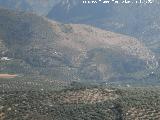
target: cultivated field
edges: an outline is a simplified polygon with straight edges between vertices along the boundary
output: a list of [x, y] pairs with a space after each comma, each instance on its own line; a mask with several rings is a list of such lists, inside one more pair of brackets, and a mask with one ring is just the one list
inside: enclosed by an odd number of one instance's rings
[[17, 75], [13, 74], [14, 75], [8, 74], [0, 74], [0, 78], [8, 79], [17, 77]]

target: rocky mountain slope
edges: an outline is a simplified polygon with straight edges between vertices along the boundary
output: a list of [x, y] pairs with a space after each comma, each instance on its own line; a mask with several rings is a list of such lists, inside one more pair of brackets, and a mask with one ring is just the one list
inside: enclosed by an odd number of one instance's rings
[[160, 45], [159, 36], [159, 25], [160, 27], [159, 18], [160, 14], [159, 13], [159, 8], [158, 1], [154, 1], [154, 3], [152, 4], [117, 4], [119, 5], [111, 4], [100, 4], [100, 3], [95, 5], [91, 4], [82, 4], [82, 0], [49, 0], [45, 1], [41, 0], [0, 0], [0, 6], [9, 8], [22, 10], [26, 11], [33, 12], [40, 15], [47, 16], [48, 18], [56, 20], [67, 23], [82, 23], [91, 25], [115, 32], [121, 33], [134, 37], [143, 41], [152, 51], [156, 53], [159, 58], [159, 51]]
[[[106, 5], [98, 4], [95, 5], [91, 4], [85, 4], [85, 5], [80, 2], [77, 1], [77, 4], [68, 3], [64, 4], [60, 3], [53, 7], [51, 11], [49, 12], [48, 16], [49, 18], [58, 20], [62, 22], [68, 22], [81, 23], [88, 24], [105, 29], [135, 37], [141, 40], [151, 49], [159, 55], [159, 47], [160, 49], [159, 43], [160, 45], [159, 36], [159, 25], [160, 27], [159, 18], [160, 15], [158, 11], [160, 7], [158, 6], [160, 5], [155, 3], [147, 5], [141, 4], [121, 4], [117, 5], [113, 4]], [[70, 6], [68, 10], [66, 6]], [[56, 15], [59, 13], [61, 15]]]
[[[145, 71], [152, 70], [158, 67], [158, 63], [154, 54], [141, 43], [137, 39], [123, 35], [103, 30], [89, 26], [85, 25], [75, 24], [64, 24], [48, 20], [49, 19], [32, 14], [21, 12], [12, 12], [8, 10], [4, 9], [0, 9], [0, 33], [1, 43], [0, 48], [1, 62], [0, 66], [1, 73], [12, 72], [10, 73], [25, 74], [38, 74], [53, 77], [54, 79], [67, 80], [107, 80], [111, 78], [116, 76], [120, 77], [134, 73]], [[8, 60], [3, 60], [4, 56], [10, 59]]]

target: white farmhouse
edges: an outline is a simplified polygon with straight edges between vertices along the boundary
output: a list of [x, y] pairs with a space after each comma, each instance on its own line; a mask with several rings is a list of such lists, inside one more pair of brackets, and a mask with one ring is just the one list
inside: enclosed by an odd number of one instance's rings
[[7, 61], [12, 60], [7, 57], [2, 57], [1, 60], [3, 61]]

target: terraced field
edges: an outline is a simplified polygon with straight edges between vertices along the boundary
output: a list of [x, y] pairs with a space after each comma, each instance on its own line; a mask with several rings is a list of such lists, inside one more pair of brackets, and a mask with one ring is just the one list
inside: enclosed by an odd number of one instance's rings
[[69, 83], [68, 81], [58, 80], [53, 80], [52, 78], [48, 79], [47, 79], [43, 76], [35, 76], [32, 75], [28, 76], [23, 76], [19, 77], [19, 76], [15, 78], [10, 78], [8, 77], [7, 79], [3, 77], [4, 78], [0, 78], [0, 91], [5, 91], [3, 92], [9, 91], [7, 92], [12, 91], [24, 91], [35, 90], [33, 91], [38, 90], [58, 90], [64, 88], [66, 85], [67, 87]]
[[160, 113], [159, 109], [149, 108], [145, 108], [147, 109], [143, 108], [142, 109], [136, 108], [131, 108], [126, 114], [126, 119], [129, 120], [134, 120], [132, 119], [137, 120], [144, 120], [148, 119], [155, 120], [159, 120], [160, 118]]
[[[58, 99], [58, 103], [69, 104], [91, 104], [99, 102], [103, 102], [109, 100], [113, 100], [119, 97], [117, 96], [119, 95], [115, 94], [115, 91], [107, 89], [101, 89], [95, 88], [93, 89], [89, 89], [81, 90], [71, 91], [69, 90], [61, 92], [60, 93], [56, 95]], [[55, 94], [53, 94], [52, 97], [53, 99], [55, 96]]]
[[[71, 90], [63, 90], [55, 92], [51, 91], [43, 91], [45, 90], [37, 91], [32, 91], [2, 92], [0, 94], [0, 104], [2, 109], [1, 109], [5, 114], [4, 118], [8, 120], [11, 119], [18, 119], [25, 120], [23, 119], [30, 120], [37, 120], [35, 119], [42, 120], [71, 120], [77, 117], [82, 118], [86, 118], [87, 116], [90, 118], [104, 119], [111, 118], [113, 119], [115, 116], [113, 112], [113, 111], [108, 107], [112, 105], [107, 104], [103, 106], [102, 103], [106, 101], [107, 102], [108, 102], [113, 99], [116, 99], [115, 91], [110, 90], [108, 89], [104, 89], [94, 88], [92, 89], [85, 89], [73, 91]], [[102, 109], [103, 114], [98, 112], [101, 112], [97, 109]], [[97, 96], [100, 95], [102, 96]]]
[[91, 87], [81, 88], [75, 89], [77, 88], [67, 88], [56, 91], [46, 90], [47, 89], [42, 90], [18, 91], [0, 91], [0, 114], [1, 120], [42, 120], [160, 120], [160, 90], [158, 87], [124, 88], [118, 88], [97, 86]]

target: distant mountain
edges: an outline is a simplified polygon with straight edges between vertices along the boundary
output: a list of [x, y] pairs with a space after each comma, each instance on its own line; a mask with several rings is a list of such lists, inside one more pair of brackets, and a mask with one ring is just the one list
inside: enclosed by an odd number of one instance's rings
[[12, 11], [4, 9], [0, 9], [0, 57], [7, 57], [12, 59], [9, 61], [0, 61], [0, 72], [3, 73], [7, 72], [11, 72], [19, 74], [38, 74], [46, 76], [58, 80], [89, 80], [104, 81], [117, 77], [120, 81], [122, 78], [120, 77], [127, 77], [134, 78], [139, 71], [141, 74], [147, 71], [152, 71], [158, 67], [158, 63], [155, 56], [153, 52], [152, 52], [140, 42], [136, 39], [131, 37], [107, 31], [96, 28], [90, 26], [78, 24], [64, 24], [48, 20], [48, 19], [29, 13]]
[[[160, 16], [159, 12], [160, 6], [156, 4], [144, 5], [136, 4], [128, 5], [121, 4], [117, 5], [113, 4], [108, 5], [96, 4], [97, 5], [89, 4], [82, 4], [82, 2], [77, 2], [77, 4], [70, 4], [66, 2], [66, 4], [64, 4], [60, 3], [53, 7], [51, 11], [49, 12], [48, 17], [62, 22], [69, 23], [80, 23], [92, 25], [105, 29], [135, 37], [138, 39], [142, 40], [146, 45], [160, 56], [159, 52], [160, 52], [159, 28], [160, 24], [159, 20], [160, 20], [159, 16]], [[66, 9], [66, 6], [70, 6], [70, 9]]]
[[45, 15], [43, 16], [47, 15], [50, 10], [50, 8], [51, 10], [53, 6], [61, 0], [0, 0], [0, 6], [6, 8], [20, 10], [31, 12], [32, 12], [36, 13], [40, 15]]
[[82, 4], [82, 0], [27, 0], [0, 0], [0, 6], [3, 7], [22, 10], [25, 11], [33, 12], [39, 15], [47, 16], [48, 18], [59, 21], [65, 23], [79, 23], [83, 24], [92, 25], [96, 27], [102, 28], [107, 30], [124, 34], [134, 37], [140, 40], [146, 44], [148, 48], [149, 48], [158, 55], [156, 56], [160, 58], [160, 42], [159, 38], [160, 38], [159, 34], [160, 30], [159, 31], [160, 23], [160, 17], [159, 19], [160, 14], [159, 11], [160, 7], [159, 5], [155, 3], [151, 4], [130, 4], [132, 5], [126, 4], [117, 4], [119, 5], [111, 4], [108, 5], [104, 4]]

